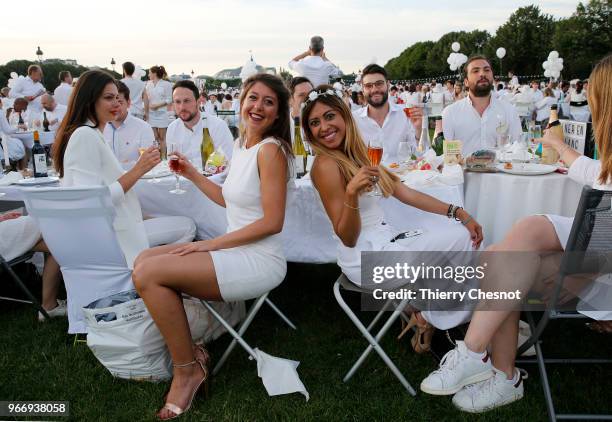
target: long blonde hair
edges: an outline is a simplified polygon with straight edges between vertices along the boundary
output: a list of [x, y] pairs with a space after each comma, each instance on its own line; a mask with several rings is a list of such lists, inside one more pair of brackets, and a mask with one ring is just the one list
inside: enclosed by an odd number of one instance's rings
[[608, 55], [601, 60], [594, 68], [589, 78], [588, 102], [592, 115], [593, 129], [598, 152], [601, 163], [601, 172], [599, 178], [599, 182], [603, 184], [609, 183], [612, 176], [612, 55]]
[[[360, 133], [350, 110], [342, 99], [334, 94], [326, 93], [329, 91], [333, 92], [333, 87], [326, 85], [320, 85], [316, 90], [310, 91], [319, 94], [315, 100], [307, 100], [302, 111], [301, 117], [305, 138], [317, 155], [328, 156], [336, 162], [346, 183], [350, 181], [362, 167], [371, 165], [368, 155], [366, 145]], [[330, 149], [316, 139], [313, 135], [308, 122], [308, 118], [314, 106], [318, 102], [325, 104], [339, 113], [346, 125], [345, 137], [339, 149]], [[400, 179], [383, 167], [380, 167], [380, 178], [378, 183], [384, 197], [388, 197], [393, 193], [395, 183]]]

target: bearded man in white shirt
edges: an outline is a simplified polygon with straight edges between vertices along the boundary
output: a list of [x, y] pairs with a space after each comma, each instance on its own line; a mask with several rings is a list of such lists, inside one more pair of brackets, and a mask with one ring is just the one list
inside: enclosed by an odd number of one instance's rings
[[124, 78], [120, 81], [125, 84], [129, 90], [130, 99], [129, 99], [131, 104], [129, 110], [129, 114], [143, 120], [147, 120], [148, 116], [145, 115], [145, 110], [148, 110], [148, 99], [145, 88], [145, 83], [141, 80], [133, 77], [135, 70], [135, 65], [131, 62], [126, 62], [122, 64]]
[[232, 155], [234, 139], [225, 121], [213, 115], [202, 116], [198, 104], [199, 91], [193, 82], [189, 80], [181, 80], [175, 83], [172, 93], [174, 107], [178, 118], [169, 125], [166, 138], [181, 144], [183, 154], [197, 167], [203, 168], [200, 149], [204, 128], [208, 128], [215, 150], [220, 148], [229, 163]]
[[464, 85], [468, 87], [469, 93], [467, 97], [448, 106], [443, 112], [443, 132], [446, 139], [463, 141], [462, 152], [465, 157], [480, 149], [487, 148], [495, 148], [498, 134], [497, 128], [502, 129], [511, 139], [520, 136], [522, 131], [519, 116], [514, 106], [508, 102], [499, 100], [492, 94], [493, 84], [493, 73], [490, 61], [485, 56], [472, 56], [466, 63], [464, 69]]
[[35, 112], [36, 114], [42, 110], [42, 107], [40, 103], [40, 96], [47, 92], [41, 82], [43, 75], [42, 69], [37, 65], [30, 65], [27, 71], [28, 75], [27, 77], [18, 79], [14, 86], [10, 91], [11, 98], [24, 98], [28, 103], [28, 107], [31, 113]]
[[72, 85], [73, 79], [71, 73], [68, 71], [60, 71], [59, 74], [60, 85], [55, 88], [54, 93], [54, 97], [58, 104], [65, 106], [67, 106], [73, 88]]
[[406, 116], [403, 110], [403, 106], [394, 105], [389, 102], [388, 93], [389, 85], [385, 69], [377, 64], [370, 64], [363, 69], [361, 81], [364, 97], [367, 103], [365, 107], [352, 112], [365, 143], [372, 139], [380, 139], [383, 144], [383, 154], [381, 163], [387, 165], [400, 162], [397, 153], [400, 142], [406, 142], [416, 146], [416, 132], [413, 123], [420, 123], [421, 115], [416, 111], [411, 115], [412, 123]]
[[145, 121], [130, 114], [129, 110], [131, 106], [130, 91], [126, 84], [120, 81], [117, 82], [119, 97], [119, 112], [115, 120], [108, 123], [105, 128], [103, 134], [105, 140], [117, 158], [122, 163], [134, 163], [140, 158], [140, 148], [145, 149], [152, 146], [155, 138], [152, 127]]
[[338, 68], [327, 59], [324, 50], [324, 42], [322, 37], [314, 35], [311, 39], [309, 49], [303, 53], [293, 58], [289, 63], [289, 68], [300, 75], [309, 79], [315, 88], [322, 84], [329, 84], [329, 77], [336, 77], [340, 76], [340, 72]]

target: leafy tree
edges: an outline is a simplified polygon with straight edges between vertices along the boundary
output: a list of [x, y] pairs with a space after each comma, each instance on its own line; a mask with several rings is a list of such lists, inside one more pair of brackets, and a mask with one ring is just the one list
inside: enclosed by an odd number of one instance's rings
[[576, 11], [571, 17], [558, 22], [553, 38], [553, 46], [564, 59], [564, 65], [563, 74], [583, 78], [588, 76], [596, 62], [611, 51], [612, 41], [612, 29], [610, 11], [610, 0], [590, 0], [586, 6], [581, 3], [578, 4]]
[[451, 44], [456, 41], [460, 43], [460, 52], [468, 56], [475, 54], [482, 54], [482, 51], [491, 37], [487, 31], [476, 30], [471, 32], [459, 31], [461, 32], [451, 32], [444, 35], [437, 41], [429, 51], [427, 55], [428, 75], [434, 76], [443, 75], [447, 75], [452, 73], [446, 60], [452, 51]]
[[419, 75], [425, 75], [429, 70], [427, 63], [427, 55], [429, 51], [433, 46], [435, 42], [429, 41], [418, 42], [409, 47], [405, 50], [396, 58], [390, 60], [385, 67], [388, 73], [390, 79], [409, 79], [417, 77]]
[[547, 57], [553, 46], [552, 40], [556, 24], [552, 16], [541, 13], [538, 6], [531, 5], [517, 9], [509, 18], [507, 22], [500, 27], [485, 49], [487, 56], [495, 58], [495, 52], [498, 47], [504, 47], [507, 52], [504, 62], [504, 69], [513, 69], [515, 74], [528, 75], [543, 75], [542, 63]]

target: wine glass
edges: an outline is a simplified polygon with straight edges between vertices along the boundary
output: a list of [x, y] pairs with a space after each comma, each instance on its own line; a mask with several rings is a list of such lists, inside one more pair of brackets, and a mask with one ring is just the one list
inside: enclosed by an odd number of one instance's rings
[[[157, 177], [157, 173], [154, 168], [150, 171], [152, 171], [154, 176], [153, 178], [148, 180], [148, 183], [158, 184], [160, 181]], [[160, 144], [158, 140], [154, 139], [152, 143], [152, 146], [154, 146], [159, 149], [160, 148]], [[139, 155], [142, 155], [146, 149], [147, 148], [143, 149], [142, 148], [143, 145], [141, 143], [139, 150]], [[141, 148], [142, 149], [142, 153], [141, 150]]]
[[167, 157], [168, 157], [168, 164], [170, 169], [175, 175], [176, 180], [175, 189], [169, 191], [170, 193], [175, 194], [184, 194], [186, 191], [180, 188], [180, 182], [179, 173], [182, 169], [180, 164], [179, 157], [176, 153], [181, 153], [181, 143], [175, 142], [168, 142], [168, 149], [169, 153]]
[[406, 141], [399, 142], [397, 155], [400, 162], [399, 164], [408, 164], [412, 162], [412, 156], [416, 154], [416, 149], [415, 145]]
[[[383, 153], [383, 145], [380, 139], [375, 137], [371, 139], [368, 143], [368, 155], [371, 165], [376, 167], [379, 166]], [[378, 185], [377, 180], [374, 185], [374, 189], [366, 195], [368, 196], [381, 196], [382, 194]]]

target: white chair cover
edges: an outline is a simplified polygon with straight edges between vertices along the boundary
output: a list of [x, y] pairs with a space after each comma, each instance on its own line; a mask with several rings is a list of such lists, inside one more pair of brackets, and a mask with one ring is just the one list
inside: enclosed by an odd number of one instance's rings
[[61, 268], [67, 292], [69, 326], [68, 330], [70, 334], [87, 332], [81, 308], [98, 299], [134, 288], [129, 269], [116, 237], [112, 224], [115, 214], [108, 187], [72, 187], [68, 188], [35, 188], [22, 190], [28, 213], [37, 220], [45, 242]]

